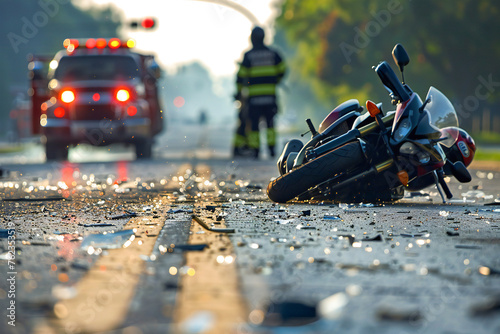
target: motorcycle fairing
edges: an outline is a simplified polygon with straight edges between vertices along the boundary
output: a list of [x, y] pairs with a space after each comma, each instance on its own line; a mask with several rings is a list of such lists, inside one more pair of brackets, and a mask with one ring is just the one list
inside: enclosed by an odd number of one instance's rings
[[360, 106], [358, 99], [351, 99], [340, 104], [328, 114], [319, 126], [319, 132], [321, 133], [325, 131], [329, 126], [335, 122], [340, 118], [350, 112], [353, 111], [361, 112], [364, 108]]

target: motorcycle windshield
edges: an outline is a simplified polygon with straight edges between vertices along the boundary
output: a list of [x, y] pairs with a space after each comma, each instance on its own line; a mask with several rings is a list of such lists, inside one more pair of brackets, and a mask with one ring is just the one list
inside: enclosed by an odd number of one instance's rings
[[430, 102], [427, 103], [425, 110], [430, 114], [430, 123], [441, 131], [441, 143], [450, 148], [456, 141], [458, 137], [458, 131], [443, 131], [443, 129], [453, 127], [458, 127], [458, 120], [456, 112], [452, 104], [447, 97], [436, 88], [431, 86], [426, 97], [426, 100], [430, 98]]

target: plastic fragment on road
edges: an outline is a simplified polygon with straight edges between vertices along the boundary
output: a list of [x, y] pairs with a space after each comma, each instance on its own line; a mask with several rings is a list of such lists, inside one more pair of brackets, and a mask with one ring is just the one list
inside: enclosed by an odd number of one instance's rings
[[235, 229], [231, 228], [212, 228], [207, 225], [202, 219], [194, 215], [192, 217], [193, 221], [194, 220], [199, 224], [205, 229], [212, 232], [225, 233], [235, 233]]
[[491, 267], [485, 266], [480, 266], [478, 270], [481, 275], [486, 276], [493, 276], [500, 275], [500, 270], [495, 269]]
[[340, 220], [342, 219], [338, 216], [330, 215], [326, 215], [322, 218], [325, 220]]
[[215, 211], [217, 208], [217, 206], [211, 205], [206, 205], [204, 209], [211, 212], [215, 212]]
[[6, 261], [13, 260], [15, 258], [13, 254], [14, 253], [7, 251], [9, 252], [7, 252], [0, 254], [0, 260], [8, 260]]
[[377, 234], [376, 236], [372, 237], [366, 237], [361, 240], [363, 241], [383, 241], [383, 238], [381, 234]]
[[133, 212], [126, 211], [126, 213], [121, 215], [117, 215], [109, 217], [108, 219], [115, 220], [121, 219], [132, 218], [137, 216], [137, 213]]
[[383, 306], [378, 308], [376, 312], [376, 316], [379, 320], [390, 321], [406, 322], [415, 323], [422, 319], [422, 312], [418, 309], [406, 307], [407, 308], [401, 307], [387, 306]]
[[86, 227], [113, 227], [117, 225], [110, 223], [96, 223], [94, 224], [78, 224], [78, 225]]
[[349, 210], [355, 207], [355, 205], [353, 204], [340, 203], [339, 206], [340, 209], [345, 210]]
[[470, 245], [458, 244], [460, 245], [455, 245], [455, 248], [462, 249], [482, 249], [482, 247], [477, 245]]
[[342, 292], [339, 292], [320, 301], [317, 306], [318, 312], [322, 318], [330, 319], [330, 320], [339, 318], [341, 315], [345, 307], [349, 301], [348, 295]]
[[484, 206], [500, 206], [500, 201], [499, 199], [495, 199], [495, 201], [494, 202], [486, 203], [485, 202]]
[[299, 223], [296, 227], [297, 230], [315, 230], [316, 228], [317, 227], [311, 226], [300, 224]]
[[204, 249], [209, 247], [209, 245], [205, 243], [203, 244], [187, 244], [175, 245], [173, 248], [173, 250], [192, 251], [203, 251]]
[[57, 299], [62, 300], [64, 300], [74, 298], [77, 294], [77, 290], [75, 287], [71, 286], [66, 286], [61, 284], [57, 284], [52, 287], [52, 296]]
[[291, 222], [293, 222], [293, 220], [286, 220], [278, 219], [274, 221], [276, 222], [275, 223], [283, 225], [285, 225]]
[[171, 209], [170, 210], [166, 212], [169, 213], [175, 213], [173, 214], [180, 213], [193, 213], [193, 211], [192, 210], [176, 209], [175, 210]]
[[61, 196], [54, 196], [36, 197], [32, 197], [26, 196], [28, 197], [16, 198], [3, 198], [2, 201], [9, 202], [32, 202], [51, 201], [56, 201], [69, 200]]
[[88, 252], [91, 247], [94, 249], [100, 248], [101, 249], [115, 249], [123, 247], [128, 241], [132, 242], [135, 238], [135, 232], [131, 229], [110, 233], [106, 233], [92, 234], [84, 238], [80, 247]]
[[425, 233], [401, 233], [400, 236], [409, 238], [422, 237], [428, 237], [429, 235], [428, 233], [424, 234]]
[[257, 243], [253, 243], [249, 244], [249, 247], [252, 249], [258, 249], [262, 247], [262, 246]]
[[491, 199], [494, 197], [492, 196], [487, 196], [483, 191], [477, 190], [471, 190], [467, 192], [461, 194], [462, 197], [470, 198], [474, 198], [481, 199], [481, 198], [486, 199]]
[[8, 236], [13, 236], [15, 233], [15, 229], [0, 229], [0, 238], [8, 238]]
[[470, 310], [471, 315], [476, 317], [481, 316], [490, 316], [496, 314], [500, 311], [500, 298], [498, 297], [493, 297], [488, 300], [483, 302], [472, 306]]
[[456, 203], [460, 204], [467, 203], [474, 203], [477, 201], [468, 199], [465, 197], [462, 198], [464, 199], [450, 199], [449, 198], [448, 203]]
[[316, 307], [299, 302], [291, 301], [287, 301], [283, 302], [271, 302], [268, 306], [263, 320], [261, 324], [263, 326], [273, 327], [282, 326], [302, 326], [318, 320], [318, 316]]
[[185, 319], [179, 326], [183, 333], [203, 333], [208, 331], [214, 326], [215, 322], [215, 316], [212, 312], [208, 311], [200, 311]]

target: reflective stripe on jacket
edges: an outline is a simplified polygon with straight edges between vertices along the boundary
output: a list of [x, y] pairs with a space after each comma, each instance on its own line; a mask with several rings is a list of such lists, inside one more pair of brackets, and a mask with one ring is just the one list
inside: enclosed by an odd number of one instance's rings
[[276, 93], [276, 86], [285, 74], [286, 68], [285, 62], [277, 52], [265, 46], [254, 48], [247, 52], [245, 54], [237, 75], [237, 86], [238, 92], [244, 97], [267, 96], [274, 96]]

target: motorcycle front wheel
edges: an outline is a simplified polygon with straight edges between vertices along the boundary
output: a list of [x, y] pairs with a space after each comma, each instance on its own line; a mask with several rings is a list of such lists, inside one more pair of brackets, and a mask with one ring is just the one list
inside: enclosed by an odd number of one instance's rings
[[331, 178], [345, 174], [362, 166], [366, 162], [365, 157], [358, 141], [348, 143], [330, 152], [310, 161], [286, 174], [283, 175], [270, 182], [267, 188], [268, 197], [275, 202], [284, 203], [298, 196], [313, 187]]

